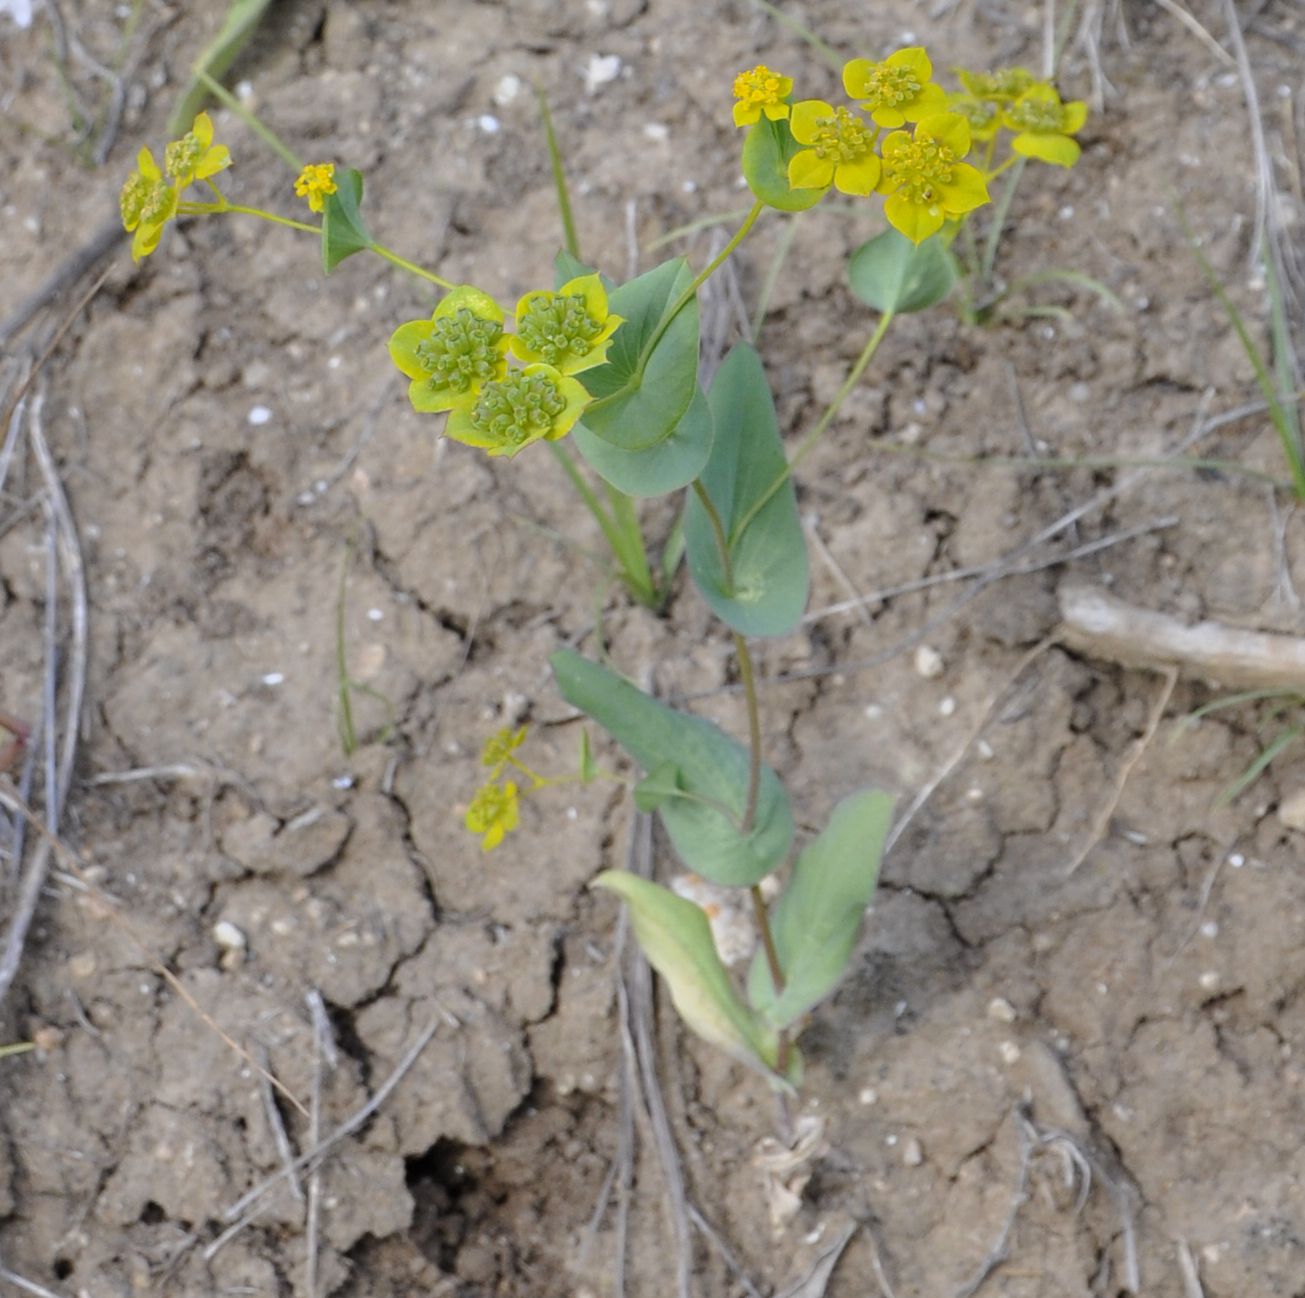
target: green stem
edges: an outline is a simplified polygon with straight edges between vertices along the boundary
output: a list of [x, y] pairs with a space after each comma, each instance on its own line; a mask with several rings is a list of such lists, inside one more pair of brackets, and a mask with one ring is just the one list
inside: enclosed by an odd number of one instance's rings
[[724, 593], [727, 597], [732, 597], [734, 592], [734, 582], [729, 540], [721, 517], [700, 479], [695, 479], [691, 485], [708, 519], [715, 541], [722, 566]]
[[572, 210], [562, 157], [555, 131], [547, 98], [543, 90], [537, 87], [536, 92], [549, 155], [560, 218], [563, 228], [565, 249], [576, 261], [581, 259], [580, 248]]
[[619, 570], [621, 579], [633, 597], [647, 607], [656, 609], [660, 602], [660, 594], [652, 578], [632, 500], [609, 487], [609, 501], [614, 511], [609, 514], [571, 456], [562, 446], [555, 442], [546, 442], [550, 450], [601, 530]]
[[983, 260], [980, 270], [980, 287], [987, 285], [992, 274], [1006, 219], [1016, 191], [1020, 182], [1027, 159], [1020, 156], [1014, 164], [1009, 180], [994, 208], [985, 247]]
[[894, 317], [894, 312], [884, 312], [876, 327], [842, 385], [811, 432], [806, 435], [788, 464], [745, 513], [736, 526], [730, 541], [735, 545], [756, 517], [815, 447], [849, 394], [854, 389], [877, 350]]
[[[768, 917], [768, 909], [759, 885], [752, 885], [750, 892], [755, 922], [760, 934], [768, 967], [777, 998], [785, 989], [785, 980]], [[780, 1072], [786, 1071], [785, 1062], [781, 1057]]]
[[387, 247], [373, 241], [369, 246], [372, 251], [393, 265], [447, 290], [456, 287], [452, 282], [400, 256]]
[[281, 226], [320, 235], [321, 227], [287, 218], [264, 210], [228, 202], [215, 187], [211, 186], [218, 195], [220, 201], [213, 203], [203, 203], [191, 201], [183, 201], [178, 203], [178, 215], [212, 215], [231, 213], [250, 215]]
[[745, 837], [753, 830], [759, 791], [762, 741], [760, 723], [759, 703], [753, 666], [746, 640], [737, 630], [733, 635], [746, 702], [750, 741], [748, 786], [741, 834]]

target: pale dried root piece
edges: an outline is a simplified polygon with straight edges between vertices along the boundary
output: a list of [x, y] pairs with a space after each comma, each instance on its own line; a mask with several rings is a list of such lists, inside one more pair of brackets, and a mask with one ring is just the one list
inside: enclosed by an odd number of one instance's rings
[[1163, 670], [1171, 667], [1184, 677], [1205, 680], [1230, 689], [1279, 688], [1305, 690], [1305, 638], [1275, 633], [1246, 630], [1211, 621], [1188, 624], [1172, 616], [1133, 606], [1107, 593], [1076, 583], [1065, 583], [1058, 591], [1063, 643], [1081, 653], [1129, 667]]

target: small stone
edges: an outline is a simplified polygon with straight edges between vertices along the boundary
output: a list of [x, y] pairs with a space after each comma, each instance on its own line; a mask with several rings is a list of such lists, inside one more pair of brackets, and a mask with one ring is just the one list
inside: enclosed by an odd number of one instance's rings
[[1009, 1066], [1013, 1066], [1021, 1057], [1021, 1051], [1019, 1047], [1014, 1041], [1006, 1040], [999, 1045], [999, 1053], [1003, 1062]]
[[1016, 1011], [1011, 1002], [1003, 997], [994, 997], [987, 1006], [987, 1014], [989, 1018], [995, 1021], [1007, 1024], [1013, 1023], [1017, 1016]]
[[1217, 971], [1204, 971], [1199, 977], [1199, 983], [1202, 989], [1207, 990], [1213, 990], [1219, 985], [1220, 977]]
[[875, 1104], [878, 1099], [878, 1094], [874, 1087], [863, 1087], [858, 1096], [859, 1102], [863, 1105], [869, 1106]]
[[924, 1162], [924, 1152], [921, 1142], [915, 1138], [910, 1138], [905, 1144], [902, 1154], [902, 1160], [904, 1165], [909, 1168], [919, 1167]]
[[955, 713], [957, 706], [956, 699], [952, 696], [948, 695], [939, 702], [938, 709], [940, 715], [944, 717], [950, 717]]
[[84, 980], [92, 976], [96, 972], [97, 964], [95, 956], [88, 952], [83, 952], [71, 958], [69, 962], [69, 971], [75, 979]]
[[1278, 809], [1278, 817], [1281, 823], [1288, 828], [1299, 831], [1305, 831], [1305, 787], [1287, 795], [1281, 802]]
[[936, 679], [944, 673], [944, 664], [941, 654], [934, 648], [926, 644], [922, 644], [916, 648], [914, 660], [915, 669], [920, 676], [927, 679]]
[[213, 941], [224, 950], [234, 950], [243, 951], [247, 945], [247, 940], [244, 932], [233, 923], [224, 920], [215, 924], [212, 931]]

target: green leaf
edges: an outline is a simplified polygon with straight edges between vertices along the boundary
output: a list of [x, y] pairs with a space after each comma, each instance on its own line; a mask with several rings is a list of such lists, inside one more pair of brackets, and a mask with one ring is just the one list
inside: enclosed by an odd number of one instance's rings
[[369, 249], [373, 242], [361, 217], [360, 209], [363, 193], [363, 176], [357, 169], [345, 168], [335, 172], [336, 192], [325, 197], [322, 226], [322, 255], [324, 270], [328, 274], [342, 261], [358, 252]]
[[784, 1029], [832, 991], [840, 979], [851, 956], [864, 912], [875, 890], [884, 842], [890, 825], [893, 799], [880, 790], [867, 790], [840, 801], [824, 831], [800, 853], [789, 884], [771, 915], [772, 930], [785, 982], [784, 992], [777, 998], [764, 953], [757, 952], [750, 971], [748, 989], [750, 1003], [777, 1029]]
[[710, 406], [701, 388], [696, 388], [693, 399], [684, 415], [666, 439], [646, 450], [625, 450], [594, 434], [582, 423], [575, 426], [570, 437], [585, 460], [610, 484], [628, 495], [644, 497], [665, 494], [687, 485], [699, 476], [707, 462], [712, 447], [713, 421]]
[[682, 793], [678, 768], [674, 762], [667, 761], [661, 763], [647, 774], [634, 789], [633, 796], [637, 810], [647, 813], [656, 810]]
[[577, 376], [599, 403], [585, 411], [585, 425], [593, 435], [626, 451], [646, 450], [671, 437], [688, 409], [697, 388], [699, 313], [696, 298], [688, 302], [667, 326], [640, 371], [641, 357], [660, 329], [666, 313], [692, 281], [692, 272], [683, 258], [675, 258], [616, 288], [609, 296], [609, 309], [625, 320], [613, 337], [605, 364]]
[[746, 804], [749, 758], [744, 748], [709, 721], [668, 708], [616, 674], [570, 650], [560, 650], [549, 659], [563, 698], [602, 725], [647, 773], [670, 763], [679, 771], [679, 789], [689, 796], [666, 801], [658, 810], [672, 842], [687, 867], [712, 882], [726, 886], [750, 886], [778, 867], [786, 858], [793, 835], [793, 819], [786, 794], [774, 771], [762, 765], [753, 829], [746, 837], [738, 831]]
[[716, 950], [707, 917], [699, 907], [665, 888], [625, 871], [606, 871], [597, 876], [593, 885], [616, 893], [626, 902], [637, 941], [650, 964], [666, 981], [676, 1009], [688, 1027], [701, 1038], [778, 1082], [775, 1070], [778, 1053], [777, 1034], [742, 1002]]
[[[564, 284], [575, 278], [579, 278], [594, 273], [594, 269], [572, 255], [565, 249], [560, 249], [554, 259], [554, 291], [558, 289]], [[604, 275], [603, 280], [605, 289], [610, 293], [612, 286]]]
[[898, 314], [921, 311], [943, 300], [950, 292], [957, 277], [954, 259], [940, 237], [934, 236], [917, 245], [894, 229], [889, 228], [857, 249], [849, 263], [849, 277], [854, 295], [881, 313]]
[[828, 189], [791, 189], [788, 180], [788, 162], [803, 147], [794, 140], [787, 120], [772, 122], [764, 117], [749, 129], [742, 152], [742, 171], [751, 191], [764, 204], [784, 211], [795, 212], [809, 209], [823, 198]]
[[[718, 369], [708, 398], [716, 425], [711, 455], [700, 480], [729, 537], [730, 573], [726, 573], [712, 521], [696, 493], [687, 496], [684, 526], [690, 574], [715, 614], [743, 635], [764, 636], [786, 634], [799, 624], [810, 588], [806, 551], [791, 477], [774, 486], [788, 470], [768, 383], [758, 354], [749, 344], [739, 343]], [[738, 525], [769, 492], [769, 497], [739, 536], [733, 536]]]

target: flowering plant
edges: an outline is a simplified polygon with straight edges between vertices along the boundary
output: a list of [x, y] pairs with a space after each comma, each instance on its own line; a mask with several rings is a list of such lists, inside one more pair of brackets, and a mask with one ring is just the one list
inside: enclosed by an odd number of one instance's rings
[[[293, 185], [317, 225], [230, 203], [213, 179], [232, 164], [203, 112], [185, 137], [166, 146], [162, 169], [146, 148], [122, 191], [121, 210], [137, 261], [155, 251], [169, 222], [184, 217], [240, 212], [318, 235], [326, 272], [359, 252], [371, 252], [441, 290], [429, 317], [398, 323], [387, 345], [416, 415], [443, 417], [443, 435], [493, 456], [515, 457], [542, 443], [551, 449], [602, 528], [632, 594], [660, 606], [681, 551], [673, 548], [660, 580], [653, 577], [634, 501], [684, 490], [681, 549], [694, 586], [730, 633], [747, 707], [749, 739], [742, 744], [700, 717], [666, 706], [613, 671], [566, 649], [550, 662], [561, 696], [607, 731], [643, 773], [631, 783], [636, 807], [659, 816], [684, 866], [711, 884], [749, 895], [759, 940], [744, 990], [736, 986], [715, 947], [707, 914], [690, 899], [624, 871], [605, 871], [594, 882], [627, 902], [637, 938], [690, 1028], [788, 1089], [801, 1078], [794, 1027], [842, 978], [875, 884], [893, 807], [890, 795], [872, 788], [843, 797], [824, 829], [794, 855], [795, 818], [780, 776], [763, 761], [760, 701], [747, 638], [784, 635], [799, 625], [810, 578], [792, 476], [865, 371], [895, 317], [940, 303], [963, 275], [989, 274], [1011, 189], [1027, 159], [1068, 167], [1078, 161], [1087, 108], [1021, 68], [962, 73], [958, 92], [938, 85], [926, 50], [911, 46], [876, 62], [856, 57], [841, 72], [847, 104], [794, 96], [794, 80], [760, 65], [734, 79], [733, 123], [743, 130], [742, 169], [755, 201], [725, 249], [699, 272], [673, 258], [622, 284], [583, 262], [573, 237], [556, 260], [552, 286], [527, 291], [510, 312], [480, 287], [452, 282], [377, 243], [362, 217], [363, 177], [336, 162], [309, 163]], [[706, 386], [699, 373], [699, 289], [748, 236], [767, 209], [796, 214], [816, 206], [831, 189], [865, 201], [881, 199], [886, 228], [856, 251], [848, 268], [854, 291], [878, 316], [837, 395], [790, 455], [784, 448], [762, 359], [750, 343], [737, 343]], [[490, 775], [466, 809], [465, 826], [493, 850], [520, 826], [520, 800], [559, 781], [531, 771], [518, 754], [527, 736], [522, 728], [493, 735], [482, 754]], [[982, 259], [953, 251], [975, 213], [989, 204], [992, 183], [1008, 170], [1012, 176]], [[599, 778], [586, 738], [575, 780]], [[787, 884], [776, 896], [762, 886], [787, 868]], [[196, 183], [208, 187], [210, 201], [182, 197]]]

